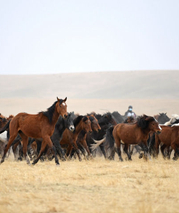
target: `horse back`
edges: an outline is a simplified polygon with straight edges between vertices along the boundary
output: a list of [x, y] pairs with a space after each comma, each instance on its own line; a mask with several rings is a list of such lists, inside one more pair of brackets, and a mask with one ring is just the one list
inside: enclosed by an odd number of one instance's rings
[[14, 130], [15, 133], [21, 131], [27, 136], [30, 137], [36, 138], [40, 138], [43, 136], [41, 135], [47, 134], [51, 136], [53, 133], [54, 128], [51, 127], [53, 126], [48, 125], [48, 121], [47, 118], [42, 115], [42, 113], [37, 114], [19, 113], [11, 120], [10, 125], [10, 134], [12, 134]]
[[141, 132], [139, 128], [138, 128], [136, 124], [131, 123], [127, 124], [129, 123], [121, 123], [117, 124], [114, 128], [113, 133], [114, 138], [116, 138], [116, 137], [124, 142], [124, 143], [129, 144], [136, 144], [140, 142], [138, 141], [142, 140], [140, 138]]
[[155, 134], [156, 140], [160, 140], [158, 141], [161, 142], [167, 145], [170, 145], [171, 143], [172, 131], [172, 127], [168, 126], [163, 126], [165, 125], [161, 126], [162, 128], [162, 130], [160, 134]]

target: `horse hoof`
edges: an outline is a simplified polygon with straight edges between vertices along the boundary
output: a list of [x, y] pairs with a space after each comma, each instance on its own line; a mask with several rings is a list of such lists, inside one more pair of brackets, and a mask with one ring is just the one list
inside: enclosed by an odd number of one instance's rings
[[140, 159], [143, 157], [143, 153], [142, 152], [139, 156], [139, 160]]
[[56, 164], [56, 166], [60, 166], [60, 164]]

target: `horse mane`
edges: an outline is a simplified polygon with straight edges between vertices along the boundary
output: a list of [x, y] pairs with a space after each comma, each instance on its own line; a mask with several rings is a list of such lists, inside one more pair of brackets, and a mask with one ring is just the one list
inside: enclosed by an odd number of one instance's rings
[[76, 127], [80, 122], [84, 116], [80, 115], [74, 119], [74, 123], [75, 129]]
[[93, 122], [95, 119], [93, 116], [89, 116], [90, 121]]
[[53, 114], [55, 110], [55, 106], [58, 101], [56, 101], [51, 105], [53, 106], [51, 106], [46, 110], [48, 111], [42, 111], [38, 113], [40, 114], [41, 113], [48, 118], [49, 122], [52, 123]]
[[[143, 115], [142, 116], [138, 116], [137, 120], [136, 124], [137, 122], [138, 127], [139, 127], [143, 130], [147, 129], [150, 122], [155, 120], [154, 117]], [[145, 119], [148, 118], [147, 120]]]

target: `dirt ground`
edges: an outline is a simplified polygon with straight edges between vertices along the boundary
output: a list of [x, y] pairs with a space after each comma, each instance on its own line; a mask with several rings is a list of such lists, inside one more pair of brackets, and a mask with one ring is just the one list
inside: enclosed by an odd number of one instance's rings
[[28, 213], [33, 212], [62, 212], [66, 213], [73, 212], [101, 212], [105, 213], [120, 212], [174, 212], [178, 212], [179, 206], [179, 184], [178, 180], [179, 172], [179, 161], [165, 160], [161, 157], [147, 161], [140, 159], [135, 155], [132, 162], [125, 161], [120, 163], [116, 155], [114, 161], [105, 160], [102, 156], [89, 160], [84, 160], [80, 162], [76, 160], [61, 162], [60, 166], [56, 166], [54, 161], [50, 162], [40, 162], [34, 166], [27, 165], [25, 161], [17, 163], [11, 155], [4, 163], [0, 165], [0, 213], [24, 212]]
[[[117, 212], [140, 212], [144, 213], [159, 212], [178, 212], [179, 206], [179, 161], [168, 160], [164, 160], [160, 155], [158, 159], [153, 159], [147, 162], [134, 156], [132, 162], [125, 161], [121, 163], [116, 156], [115, 161], [108, 161], [101, 157], [90, 160], [84, 160], [80, 162], [77, 160], [62, 162], [59, 167], [55, 165], [55, 162], [40, 162], [34, 166], [28, 166], [25, 161], [21, 162], [15, 161], [11, 155], [4, 163], [0, 165], [0, 213], [24, 212], [29, 213], [38, 213], [61, 212], [65, 213], [78, 212], [108, 213]], [[103, 113], [107, 111], [119, 111], [122, 115], [126, 111], [129, 105], [133, 105], [134, 111], [139, 115], [144, 113], [148, 115], [154, 115], [160, 112], [166, 112], [169, 117], [173, 114], [179, 114], [179, 100], [173, 100], [143, 99], [107, 100], [103, 99], [99, 100], [95, 99], [67, 99], [68, 111], [83, 114], [94, 111], [98, 113]], [[54, 103], [54, 99], [24, 99], [0, 99], [1, 103], [1, 113], [7, 117], [11, 114], [15, 115], [20, 112], [37, 113], [45, 110]]]

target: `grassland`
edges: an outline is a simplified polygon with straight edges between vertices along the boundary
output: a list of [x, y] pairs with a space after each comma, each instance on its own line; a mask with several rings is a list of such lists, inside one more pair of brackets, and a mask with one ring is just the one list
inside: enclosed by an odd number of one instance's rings
[[60, 166], [56, 166], [54, 162], [40, 162], [34, 166], [28, 166], [25, 161], [21, 162], [17, 162], [11, 157], [7, 159], [0, 167], [0, 213], [17, 212], [24, 212], [28, 213], [33, 212], [94, 212], [101, 212], [105, 213], [120, 212], [178, 212], [179, 206], [179, 161], [165, 160], [160, 157], [147, 162], [134, 156], [132, 162], [125, 161], [120, 163], [117, 158], [113, 161], [104, 160], [101, 156], [91, 160], [80, 162], [77, 160], [62, 162]]

